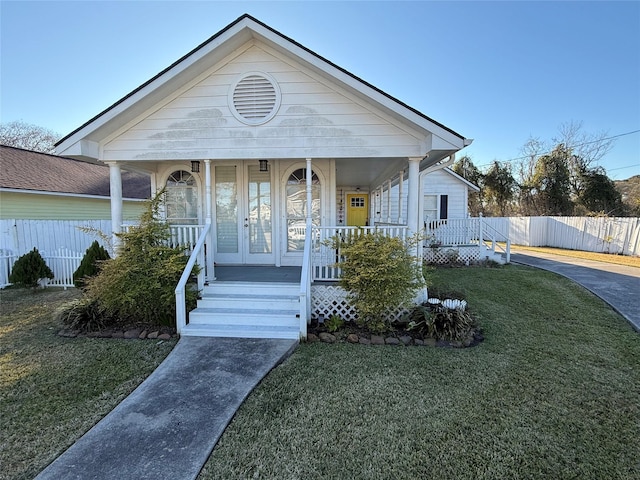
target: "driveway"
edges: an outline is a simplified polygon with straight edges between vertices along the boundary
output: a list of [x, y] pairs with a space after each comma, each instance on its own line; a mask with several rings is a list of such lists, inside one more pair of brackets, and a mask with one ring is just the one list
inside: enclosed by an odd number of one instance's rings
[[602, 299], [625, 318], [633, 327], [636, 331], [640, 332], [640, 268], [626, 266], [565, 256], [526, 250], [518, 250], [516, 246], [512, 251], [511, 258], [512, 262], [531, 266], [551, 271], [564, 276], [580, 284]]

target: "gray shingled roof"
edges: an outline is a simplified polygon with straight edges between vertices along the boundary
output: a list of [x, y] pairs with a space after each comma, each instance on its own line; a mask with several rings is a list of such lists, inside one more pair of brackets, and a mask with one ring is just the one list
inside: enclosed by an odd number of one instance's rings
[[[109, 167], [102, 164], [95, 164], [73, 159], [12, 147], [0, 145], [0, 188], [103, 196], [109, 197], [110, 191]], [[122, 178], [123, 198], [144, 199], [150, 198], [150, 176], [139, 173], [122, 171]]]

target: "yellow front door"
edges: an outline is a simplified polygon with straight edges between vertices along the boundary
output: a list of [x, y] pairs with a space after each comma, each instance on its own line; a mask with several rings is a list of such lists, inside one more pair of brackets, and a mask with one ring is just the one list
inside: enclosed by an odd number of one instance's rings
[[358, 194], [347, 194], [347, 213], [346, 218], [348, 226], [364, 226], [368, 225], [368, 202], [369, 196], [366, 194], [356, 193]]

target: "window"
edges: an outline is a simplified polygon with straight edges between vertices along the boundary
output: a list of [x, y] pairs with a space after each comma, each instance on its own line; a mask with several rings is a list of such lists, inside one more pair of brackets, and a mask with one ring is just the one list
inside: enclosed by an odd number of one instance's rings
[[[307, 204], [306, 183], [306, 168], [302, 168], [295, 171], [289, 176], [286, 187], [287, 202], [287, 252], [302, 251], [304, 248], [306, 221]], [[315, 172], [312, 175], [312, 201], [311, 212], [313, 225], [320, 226], [320, 182]]]
[[356, 208], [363, 208], [366, 206], [365, 199], [364, 197], [351, 197], [351, 207]]
[[165, 208], [165, 213], [167, 222], [175, 224], [198, 224], [198, 190], [196, 181], [192, 174], [186, 171], [180, 170], [172, 173], [167, 180], [166, 185]]
[[448, 195], [424, 195], [423, 218], [425, 225], [434, 220], [444, 220], [448, 218]]

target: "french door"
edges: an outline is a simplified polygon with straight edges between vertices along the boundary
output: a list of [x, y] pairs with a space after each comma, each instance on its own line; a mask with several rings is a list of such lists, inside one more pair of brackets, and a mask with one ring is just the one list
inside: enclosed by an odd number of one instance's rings
[[275, 264], [272, 215], [273, 195], [271, 171], [260, 171], [259, 166], [248, 162], [214, 165], [214, 195], [216, 248], [215, 262], [225, 264]]

